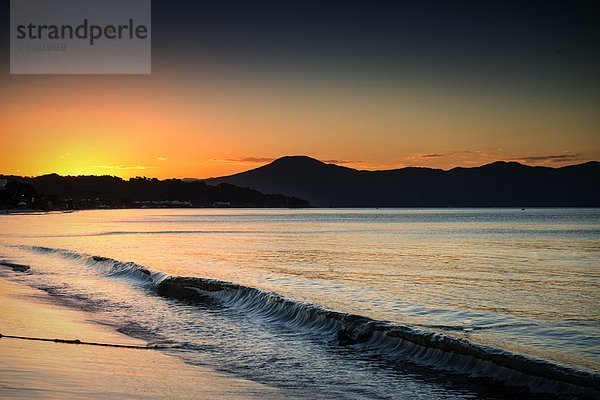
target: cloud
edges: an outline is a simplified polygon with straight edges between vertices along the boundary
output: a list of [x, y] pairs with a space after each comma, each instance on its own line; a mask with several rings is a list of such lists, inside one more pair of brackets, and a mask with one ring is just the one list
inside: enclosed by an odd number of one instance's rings
[[478, 151], [463, 150], [461, 151], [454, 151], [447, 153], [439, 154], [441, 153], [421, 153], [417, 154], [407, 157], [408, 160], [410, 160], [414, 161], [420, 159], [441, 158], [455, 155], [460, 154], [482, 154], [482, 153]]
[[441, 154], [431, 153], [429, 154], [418, 154], [417, 156], [420, 158], [435, 158], [444, 157], [450, 154]]
[[232, 159], [228, 159], [228, 161], [243, 162], [256, 163], [260, 163], [271, 162], [275, 160], [275, 158], [269, 157], [244, 157], [246, 158]]
[[326, 163], [336, 164], [340, 165], [339, 164], [345, 165], [343, 164], [363, 164], [364, 162], [365, 161], [357, 160], [346, 160], [332, 159], [329, 159], [325, 160], [321, 160]]
[[411, 166], [431, 166], [436, 165], [445, 168], [450, 168], [459, 166], [466, 167], [477, 166], [501, 159], [505, 159], [506, 158], [495, 153], [491, 154], [480, 150], [458, 150], [445, 153], [421, 153], [408, 156], [406, 159]]
[[183, 163], [186, 165], [194, 166], [199, 165], [213, 164], [217, 163], [222, 164], [248, 163], [252, 164], [255, 163], [267, 163], [275, 160], [275, 158], [265, 157], [244, 157], [242, 158], [214, 158], [198, 161], [193, 161], [185, 160]]
[[517, 157], [511, 157], [501, 154], [502, 149], [498, 149], [498, 151], [491, 153], [475, 150], [470, 150], [454, 151], [446, 153], [421, 153], [408, 156], [406, 159], [415, 165], [427, 165], [435, 163], [450, 163], [450, 167], [458, 166], [469, 167], [500, 160], [521, 162], [528, 164], [549, 164], [565, 162], [581, 159], [582, 153], [568, 153], [549, 155], [540, 155]]
[[96, 165], [91, 167], [94, 168], [106, 169], [127, 170], [141, 170], [152, 169], [156, 169], [159, 167], [155, 166], [149, 166], [129, 165]]
[[165, 157], [157, 157], [156, 160], [161, 161], [161, 162], [167, 160], [167, 158]]
[[575, 160], [579, 158], [583, 154], [579, 153], [572, 154], [568, 153], [568, 154], [551, 155], [537, 156], [530, 156], [517, 158], [513, 159], [517, 161], [532, 162], [555, 162]]

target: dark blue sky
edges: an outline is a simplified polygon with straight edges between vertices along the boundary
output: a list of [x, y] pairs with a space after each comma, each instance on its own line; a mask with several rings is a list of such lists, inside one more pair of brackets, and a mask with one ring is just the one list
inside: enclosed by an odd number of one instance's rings
[[391, 74], [418, 69], [429, 75], [469, 76], [473, 79], [534, 80], [545, 78], [575, 85], [588, 85], [597, 87], [600, 68], [600, 29], [598, 7], [591, 1], [536, 2], [518, 1], [447, 1], [393, 2], [381, 1], [215, 2], [179, 2], [154, 0], [153, 5], [153, 35], [154, 53], [160, 63], [166, 56], [187, 63], [209, 59], [235, 63], [241, 67], [290, 68], [317, 74], [331, 69]]
[[[496, 72], [523, 78], [542, 75], [572, 81], [583, 81], [596, 86], [600, 64], [600, 16], [598, 3], [593, 1], [384, 1], [177, 1], [153, 0], [153, 54], [156, 61], [172, 59], [191, 64], [195, 60], [211, 59], [270, 68], [349, 69], [395, 72], [419, 68], [435, 74], [491, 74]], [[6, 34], [3, 38], [5, 67], [7, 63], [8, 39]], [[4, 11], [2, 20], [7, 32], [9, 13]], [[8, 1], [3, 6], [8, 12]]]

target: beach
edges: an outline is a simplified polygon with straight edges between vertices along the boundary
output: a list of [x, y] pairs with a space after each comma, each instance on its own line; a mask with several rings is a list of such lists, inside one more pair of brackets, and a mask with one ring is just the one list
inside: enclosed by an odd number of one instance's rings
[[[209, 369], [187, 364], [176, 358], [152, 349], [119, 348], [23, 340], [4, 337], [0, 339], [0, 394], [3, 399], [175, 399], [270, 398], [277, 397], [274, 389], [245, 380], [218, 373]], [[140, 346], [147, 345], [144, 341], [132, 338], [116, 331], [110, 327], [91, 322], [92, 315], [83, 311], [67, 308], [59, 304], [44, 292], [9, 280], [13, 272], [2, 270], [0, 274], [0, 332], [4, 335], [68, 339], [79, 339], [83, 341]]]

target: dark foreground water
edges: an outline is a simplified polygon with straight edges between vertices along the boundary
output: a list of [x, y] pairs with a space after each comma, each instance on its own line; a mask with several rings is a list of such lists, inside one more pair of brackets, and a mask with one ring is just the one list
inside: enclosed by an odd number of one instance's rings
[[93, 310], [99, 322], [108, 323], [128, 334], [174, 347], [167, 351], [193, 364], [200, 364], [280, 388], [292, 398], [546, 398], [551, 395], [566, 398], [598, 398], [600, 391], [600, 209], [414, 209], [410, 210], [131, 210], [78, 212], [69, 214], [0, 216], [0, 260], [31, 265], [30, 273], [13, 275], [15, 279], [43, 289], [74, 306]]

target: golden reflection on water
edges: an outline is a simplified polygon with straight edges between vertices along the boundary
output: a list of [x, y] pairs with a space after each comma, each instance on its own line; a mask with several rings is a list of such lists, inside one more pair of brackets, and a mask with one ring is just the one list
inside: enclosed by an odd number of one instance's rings
[[[61, 248], [128, 261], [174, 275], [210, 277], [275, 291], [295, 299], [398, 323], [453, 325], [469, 323], [500, 324], [511, 318], [522, 319], [542, 325], [577, 320], [598, 324], [600, 320], [599, 285], [600, 281], [599, 210], [398, 210], [220, 210], [136, 210], [90, 211], [59, 215], [6, 217], [0, 219], [3, 243]], [[590, 359], [561, 347], [563, 342], [552, 342], [541, 334], [521, 329], [514, 332], [487, 330], [468, 332], [471, 340], [576, 365], [585, 365], [599, 371], [597, 357]], [[592, 328], [580, 332], [576, 334], [588, 335]]]

